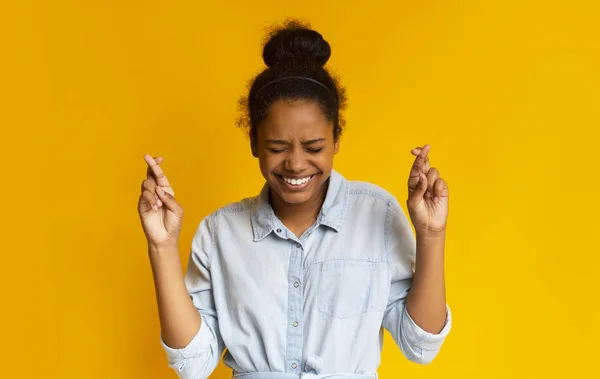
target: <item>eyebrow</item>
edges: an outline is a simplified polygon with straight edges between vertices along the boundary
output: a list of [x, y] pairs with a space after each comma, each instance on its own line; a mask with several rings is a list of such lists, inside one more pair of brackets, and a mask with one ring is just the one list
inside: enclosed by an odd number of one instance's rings
[[[310, 145], [327, 140], [324, 138], [316, 138], [318, 139], [314, 139], [303, 141], [300, 143], [303, 145]], [[288, 145], [290, 141], [274, 139], [269, 139], [268, 138], [267, 143], [282, 145]]]

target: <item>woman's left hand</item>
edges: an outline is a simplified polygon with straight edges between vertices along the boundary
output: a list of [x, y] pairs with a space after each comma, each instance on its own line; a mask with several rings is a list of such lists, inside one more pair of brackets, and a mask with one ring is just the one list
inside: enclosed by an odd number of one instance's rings
[[445, 232], [449, 207], [448, 202], [449, 196], [449, 192], [447, 184], [440, 176], [439, 171], [435, 168], [430, 166], [428, 155], [431, 146], [427, 144], [425, 146], [412, 149], [411, 152], [416, 157], [411, 170], [408, 182], [408, 194], [407, 206], [410, 217], [417, 234], [422, 233], [440, 233]]

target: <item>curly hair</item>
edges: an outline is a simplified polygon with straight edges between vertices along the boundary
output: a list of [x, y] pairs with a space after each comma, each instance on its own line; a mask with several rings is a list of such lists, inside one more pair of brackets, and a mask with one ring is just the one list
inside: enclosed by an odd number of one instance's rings
[[347, 100], [345, 90], [330, 70], [324, 67], [331, 55], [331, 49], [329, 44], [318, 31], [312, 30], [309, 23], [294, 19], [289, 19], [282, 24], [271, 27], [266, 36], [263, 49], [263, 59], [267, 67], [250, 81], [247, 95], [241, 98], [239, 102], [239, 108], [241, 115], [238, 120], [237, 125], [248, 133], [251, 141], [255, 141], [258, 125], [267, 117], [269, 108], [276, 100], [304, 100], [317, 102], [327, 119], [334, 124], [334, 140], [337, 141], [341, 135], [345, 122], [341, 113], [346, 107]]

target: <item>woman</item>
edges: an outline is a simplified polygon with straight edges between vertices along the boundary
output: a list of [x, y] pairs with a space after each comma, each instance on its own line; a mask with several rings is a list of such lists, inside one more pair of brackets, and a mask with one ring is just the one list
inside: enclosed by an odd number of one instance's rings
[[181, 378], [207, 378], [214, 369], [226, 347], [225, 364], [233, 369], [235, 378], [256, 379], [328, 378], [345, 379], [376, 378], [385, 327], [409, 360], [428, 364], [437, 354], [450, 328], [451, 320], [445, 297], [444, 270], [444, 247], [448, 202], [448, 186], [428, 161], [429, 144], [411, 151], [416, 157], [408, 178], [409, 195], [407, 205], [417, 238], [396, 199], [386, 191], [370, 183], [348, 181], [332, 169], [333, 157], [338, 152], [343, 124], [340, 113], [346, 103], [343, 90], [324, 67], [331, 54], [330, 46], [319, 33], [292, 20], [273, 32], [264, 47], [263, 58], [268, 67], [254, 79], [247, 98], [247, 115], [241, 124], [248, 127], [252, 154], [257, 158], [266, 183], [258, 196], [221, 208], [202, 220], [194, 236], [186, 276], [182, 276], [177, 245], [184, 212], [160, 166], [162, 158], [144, 157], [149, 167], [147, 179], [143, 183], [138, 209], [148, 244], [158, 303], [162, 343], [171, 365]]

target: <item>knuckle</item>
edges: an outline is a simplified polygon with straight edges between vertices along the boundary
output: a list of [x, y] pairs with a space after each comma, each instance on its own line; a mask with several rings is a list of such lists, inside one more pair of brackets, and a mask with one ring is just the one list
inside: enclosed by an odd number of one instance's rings
[[147, 179], [142, 182], [142, 189], [145, 190], [152, 191], [155, 187], [156, 186], [154, 180]]

